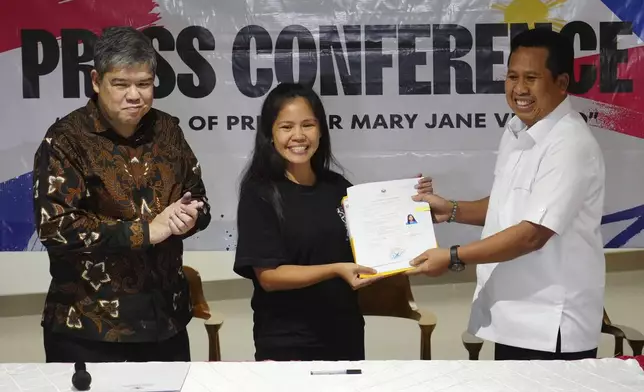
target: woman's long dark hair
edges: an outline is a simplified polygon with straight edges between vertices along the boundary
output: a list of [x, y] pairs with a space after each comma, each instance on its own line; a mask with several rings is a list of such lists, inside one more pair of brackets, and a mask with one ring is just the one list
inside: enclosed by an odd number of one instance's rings
[[317, 120], [320, 133], [319, 145], [311, 160], [312, 169], [318, 180], [332, 173], [330, 168], [332, 164], [339, 167], [333, 156], [331, 149], [330, 136], [325, 109], [318, 95], [308, 86], [296, 83], [281, 83], [269, 92], [263, 104], [260, 116], [260, 122], [256, 135], [252, 157], [242, 177], [240, 188], [240, 193], [250, 184], [257, 186], [262, 190], [262, 197], [272, 205], [280, 221], [283, 220], [281, 197], [276, 183], [285, 180], [286, 176], [287, 161], [277, 152], [272, 142], [273, 137], [272, 132], [273, 125], [285, 104], [298, 97], [305, 99], [309, 104]]

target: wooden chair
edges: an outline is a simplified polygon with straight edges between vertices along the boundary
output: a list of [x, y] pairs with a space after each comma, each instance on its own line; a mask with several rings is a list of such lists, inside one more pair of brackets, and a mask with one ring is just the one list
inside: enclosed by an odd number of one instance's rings
[[480, 352], [483, 346], [484, 340], [481, 339], [465, 331], [462, 334], [461, 339], [462, 337], [462, 342], [464, 346], [468, 352], [468, 356], [469, 360], [478, 360]]
[[[614, 336], [615, 341], [614, 352], [615, 357], [624, 355], [623, 341], [626, 339], [633, 352], [633, 355], [642, 355], [642, 351], [644, 347], [644, 335], [640, 332], [630, 327], [612, 324], [604, 308], [604, 313], [602, 327], [602, 333], [608, 334]], [[462, 343], [468, 352], [470, 360], [478, 360], [484, 341], [481, 339], [466, 332], [462, 333]]]
[[624, 356], [623, 340], [626, 339], [632, 351], [634, 356], [641, 355], [644, 347], [644, 335], [639, 331], [627, 326], [613, 324], [607, 314], [605, 308], [604, 311], [602, 327], [602, 332], [613, 336], [615, 341], [614, 350], [614, 356]]
[[190, 292], [193, 308], [193, 317], [205, 320], [204, 324], [206, 329], [209, 341], [209, 361], [221, 361], [221, 352], [219, 336], [219, 331], [223, 324], [223, 316], [217, 313], [212, 314], [204, 295], [202, 281], [199, 273], [194, 268], [187, 266], [183, 266], [183, 271], [189, 284]]
[[394, 317], [410, 319], [417, 321], [420, 329], [420, 338], [421, 342], [420, 351], [420, 358], [423, 360], [431, 360], [431, 336], [435, 328], [437, 321], [436, 315], [426, 310], [420, 309], [416, 306], [411, 289], [409, 279], [406, 275], [399, 274], [388, 277], [358, 290], [360, 306], [364, 316], [375, 316]]

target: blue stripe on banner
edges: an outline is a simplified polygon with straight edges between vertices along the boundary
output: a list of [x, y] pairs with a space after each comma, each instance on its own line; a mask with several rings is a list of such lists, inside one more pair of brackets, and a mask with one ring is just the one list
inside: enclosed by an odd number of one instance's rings
[[27, 246], [35, 228], [32, 206], [32, 173], [30, 172], [13, 179], [0, 183], [0, 251], [23, 251]]
[[642, 39], [644, 39], [644, 1], [640, 0], [602, 0], [603, 3], [616, 15], [623, 21], [632, 22], [633, 28], [633, 32]]
[[605, 248], [620, 248], [627, 244], [629, 241], [644, 230], [644, 217], [640, 217], [623, 231], [616, 236], [608, 242], [605, 246]]
[[602, 218], [602, 225], [610, 223], [635, 219], [635, 221], [625, 229], [609, 241], [605, 246], [605, 248], [619, 248], [625, 245], [633, 238], [643, 231], [644, 231], [644, 204], [636, 207], [606, 215]]
[[644, 216], [644, 205], [639, 205], [641, 206], [634, 207], [626, 210], [620, 211], [606, 215], [602, 219], [602, 224], [605, 224], [617, 222], [633, 219]]

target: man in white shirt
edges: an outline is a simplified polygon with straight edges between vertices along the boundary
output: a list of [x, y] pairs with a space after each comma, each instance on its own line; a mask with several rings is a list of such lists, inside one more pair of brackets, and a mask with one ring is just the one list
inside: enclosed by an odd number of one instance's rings
[[436, 222], [455, 222], [483, 226], [482, 239], [466, 245], [428, 250], [411, 262], [416, 268], [409, 273], [437, 276], [449, 270], [458, 271], [469, 265], [477, 265], [477, 281], [468, 330], [472, 334], [495, 343], [495, 359], [502, 360], [561, 359], [566, 360], [596, 357], [601, 331], [605, 277], [605, 263], [600, 226], [604, 201], [605, 171], [602, 152], [585, 121], [571, 106], [567, 88], [573, 75], [574, 50], [571, 42], [558, 33], [541, 29], [522, 32], [512, 40], [505, 90], [507, 102], [516, 115], [509, 123], [501, 139], [495, 170], [494, 183], [489, 197], [477, 201], [463, 202], [449, 201], [433, 194], [414, 196], [415, 200], [429, 202]]

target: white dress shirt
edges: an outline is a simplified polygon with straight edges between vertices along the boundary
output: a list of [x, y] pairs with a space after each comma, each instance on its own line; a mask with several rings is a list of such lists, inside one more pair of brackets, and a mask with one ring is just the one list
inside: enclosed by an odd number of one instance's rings
[[477, 266], [477, 285], [474, 296], [468, 331], [483, 339], [511, 346], [550, 352], [555, 352], [558, 331], [561, 330], [561, 352], [576, 352], [594, 349], [599, 345], [603, 312], [605, 277], [605, 261], [600, 227], [604, 203], [605, 167], [601, 150], [585, 121], [571, 106], [570, 98], [566, 98], [553, 112], [528, 129], [516, 116], [508, 123], [500, 143], [492, 189], [482, 238], [488, 237], [523, 221], [527, 221], [547, 227], [556, 233], [541, 249], [513, 260], [502, 263], [481, 264]]

